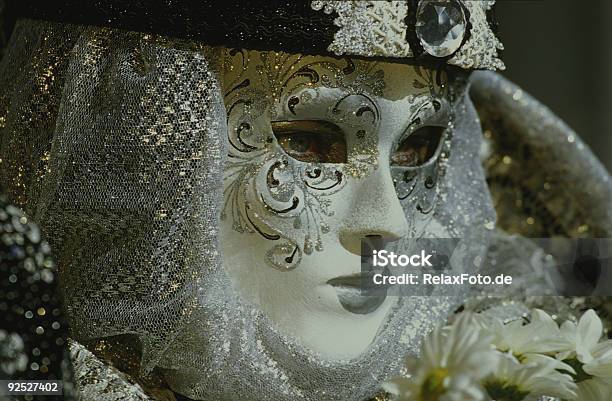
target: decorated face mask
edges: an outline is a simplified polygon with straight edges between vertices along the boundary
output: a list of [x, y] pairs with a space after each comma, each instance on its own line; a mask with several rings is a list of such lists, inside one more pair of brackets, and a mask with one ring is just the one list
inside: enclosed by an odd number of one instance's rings
[[[74, 338], [80, 341], [128, 336], [139, 346], [141, 375], [156, 371], [174, 392], [198, 400], [361, 401], [380, 392], [380, 383], [400, 371], [405, 354], [416, 354], [421, 339], [463, 299], [447, 292], [430, 297], [361, 297], [353, 282], [360, 268], [359, 245], [364, 236], [400, 237], [443, 236], [466, 239], [470, 231], [491, 223], [493, 215], [478, 155], [481, 132], [470, 100], [440, 73], [403, 64], [256, 52], [231, 52], [221, 48], [189, 50], [138, 34], [94, 28], [77, 28], [55, 97], [57, 116], [42, 108], [48, 136], [22, 118], [7, 121], [7, 138], [20, 138], [29, 131], [41, 152], [30, 159], [50, 160], [42, 179], [30, 180], [28, 208], [50, 235], [62, 266], [62, 282]], [[59, 43], [66, 32], [32, 22], [22, 43]], [[29, 149], [4, 147], [3, 164], [16, 167], [17, 179]], [[26, 110], [31, 102], [17, 80], [8, 78], [16, 109]], [[227, 61], [221, 71], [215, 62], [225, 57]], [[54, 55], [44, 47], [37, 54]], [[26, 143], [7, 139], [6, 145]]]
[[[480, 230], [494, 228], [494, 215], [479, 157], [482, 131], [463, 84], [471, 70], [503, 68], [496, 54], [501, 47], [487, 21], [492, 2], [450, 2], [442, 10], [436, 2], [394, 2], [314, 2], [258, 8], [256, 4], [227, 4], [225, 12], [213, 13], [199, 1], [176, 4], [176, 10], [103, 9], [104, 21], [73, 25], [42, 22], [35, 13], [16, 28], [16, 39], [9, 49], [0, 84], [6, 97], [2, 137], [3, 183], [47, 233], [58, 260], [72, 335], [77, 341], [128, 339], [136, 345], [140, 376], [156, 372], [175, 393], [197, 400], [363, 401], [380, 392], [380, 383], [400, 372], [405, 354], [416, 354], [422, 338], [465, 298], [441, 291], [429, 297], [362, 298], [353, 284], [360, 267], [359, 246], [363, 236], [460, 238], [476, 248], [484, 243]], [[129, 29], [97, 28], [129, 16], [155, 13], [168, 14], [168, 26], [195, 29], [183, 38], [200, 38], [202, 43], [183, 43]], [[209, 45], [244, 48], [275, 49], [323, 55], [354, 56], [366, 61], [269, 53], [230, 51]], [[433, 70], [408, 65], [434, 65], [449, 72], [449, 78]], [[464, 30], [463, 42], [446, 34]], [[438, 10], [451, 18], [438, 19]], [[224, 69], [216, 63], [225, 57]]]
[[283, 330], [326, 358], [352, 358], [363, 352], [371, 342], [394, 304], [392, 298], [362, 296], [359, 285], [361, 238], [374, 235], [389, 238], [422, 236], [431, 220], [438, 195], [438, 178], [449, 155], [452, 114], [446, 77], [442, 73], [418, 67], [370, 61], [294, 55], [272, 52], [234, 51], [227, 54], [223, 85], [228, 119], [229, 154], [224, 177], [224, 204], [221, 229], [221, 241], [224, 266], [242, 297], [258, 306]]

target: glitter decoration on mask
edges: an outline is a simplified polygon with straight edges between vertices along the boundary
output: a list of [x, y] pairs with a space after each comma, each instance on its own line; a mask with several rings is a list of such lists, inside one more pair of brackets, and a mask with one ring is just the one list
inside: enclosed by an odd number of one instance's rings
[[420, 162], [413, 166], [391, 166], [393, 181], [399, 198], [405, 210], [419, 212], [414, 215], [410, 215], [409, 224], [411, 225], [409, 236], [413, 237], [423, 235], [422, 229], [431, 221], [438, 198], [440, 190], [438, 183], [440, 179], [444, 174], [451, 150], [451, 142], [454, 124], [454, 116], [451, 105], [453, 101], [449, 87], [443, 84], [438, 86], [435, 82], [446, 80], [440, 77], [441, 72], [418, 68], [414, 68], [420, 78], [414, 83], [427, 90], [429, 96], [416, 99], [412, 105], [411, 113], [415, 116], [407, 131], [406, 139], [418, 134], [420, 130], [426, 127], [425, 123], [433, 118], [429, 123], [437, 124], [438, 130], [443, 132], [439, 138], [432, 138], [430, 145], [433, 150], [431, 157]]
[[[323, 236], [330, 230], [325, 218], [334, 215], [328, 198], [343, 189], [348, 179], [365, 175], [377, 165], [376, 129], [380, 118], [376, 105], [371, 96], [382, 92], [384, 86], [383, 75], [372, 66], [364, 70], [361, 64], [350, 61], [313, 61], [312, 57], [270, 52], [232, 51], [228, 53], [225, 102], [228, 113], [228, 127], [230, 150], [226, 172], [225, 205], [222, 218], [231, 218], [235, 231], [256, 233], [273, 242], [266, 255], [267, 262], [274, 268], [285, 271], [293, 269], [298, 266], [302, 257], [323, 249]], [[326, 107], [326, 119], [351, 130], [359, 131], [357, 142], [349, 144], [348, 161], [345, 165], [334, 163], [311, 163], [299, 161], [287, 155], [278, 144], [269, 125], [273, 119], [299, 117], [301, 108], [318, 101], [321, 87], [341, 90], [343, 95]]]
[[[610, 237], [610, 178], [579, 138], [544, 107], [501, 78], [475, 77], [471, 92], [481, 109], [486, 140], [494, 144], [485, 160], [489, 188], [481, 165], [481, 130], [474, 107], [466, 92], [466, 73], [455, 68], [444, 92], [429, 86], [437, 80], [435, 70], [424, 69], [415, 83], [424, 90], [389, 113], [379, 94], [395, 89], [389, 78], [406, 78], [406, 74], [382, 73], [376, 61], [338, 59], [303, 68], [270, 61], [274, 58], [301, 57], [284, 53], [250, 53], [269, 63], [245, 79], [226, 86], [224, 67], [217, 65], [227, 50], [194, 43], [111, 29], [26, 20], [19, 22], [0, 67], [0, 181], [10, 195], [39, 225], [52, 243], [75, 343], [70, 342], [80, 398], [148, 399], [151, 389], [136, 385], [158, 377], [169, 399], [279, 401], [362, 401], [380, 394], [380, 383], [401, 371], [405, 354], [416, 354], [421, 338], [465, 300], [465, 294], [435, 289], [431, 297], [402, 297], [389, 309], [371, 342], [354, 358], [329, 358], [304, 345], [298, 335], [284, 330], [280, 321], [246, 297], [230, 275], [232, 252], [252, 259], [234, 266], [257, 275], [272, 274], [290, 281], [307, 269], [306, 262], [327, 254], [317, 251], [317, 229], [327, 241], [341, 224], [320, 225], [311, 218], [283, 218], [317, 195], [332, 213], [338, 204], [349, 205], [350, 185], [370, 186], [367, 211], [391, 198], [412, 225], [409, 235], [460, 238], [474, 262], [481, 259], [496, 224], [488, 188], [501, 212], [498, 227], [522, 234], [543, 232]], [[281, 13], [264, 15], [251, 7], [239, 21], [213, 14], [240, 38], [261, 38], [256, 49], [274, 48], [320, 55], [331, 45], [335, 54], [394, 56], [410, 53], [406, 38], [414, 33], [403, 18], [415, 16], [415, 2], [319, 2], [301, 4], [322, 23]], [[496, 53], [502, 48], [486, 18], [493, 1], [463, 1], [470, 31], [464, 44], [447, 60], [418, 54], [420, 60], [466, 68], [504, 68]], [[244, 248], [230, 242], [230, 253], [221, 250], [225, 222], [218, 221], [223, 207], [223, 173], [236, 155], [259, 155], [265, 151], [278, 157], [243, 167], [253, 171], [252, 191], [236, 198], [247, 228], [262, 232], [245, 235], [227, 230], [248, 244]], [[346, 134], [346, 146], [322, 159], [298, 158], [283, 140], [282, 122], [298, 125], [317, 117]], [[512, 256], [529, 263], [538, 252], [526, 246], [528, 239], [507, 236], [494, 244], [511, 245], [490, 255], [504, 273]], [[279, 265], [302, 258], [303, 268], [279, 273], [251, 257], [261, 243], [285, 245], [267, 255]], [[382, 132], [405, 126], [410, 125], [391, 150], [380, 147]], [[297, 315], [289, 305], [306, 301], [292, 293], [276, 305], [292, 314], [288, 322], [296, 327]], [[334, 336], [335, 320], [329, 325], [316, 325], [326, 343]], [[234, 115], [223, 106], [234, 87], [237, 101]], [[36, 327], [35, 335], [57, 335], [54, 327]], [[105, 358], [102, 348], [124, 364], [118, 369]], [[25, 316], [48, 316], [50, 309], [37, 307]], [[320, 47], [305, 46], [318, 31]], [[302, 75], [293, 83], [281, 78], [294, 75], [297, 69]], [[417, 60], [399, 56], [393, 66]], [[283, 2], [286, 11], [300, 8], [297, 3]], [[259, 80], [270, 82], [270, 87], [257, 91]], [[125, 339], [135, 347], [117, 347]], [[360, 222], [377, 215], [362, 213]], [[570, 191], [577, 181], [583, 191]], [[310, 233], [311, 245], [305, 246], [305, 235]], [[341, 213], [320, 218], [332, 221]]]

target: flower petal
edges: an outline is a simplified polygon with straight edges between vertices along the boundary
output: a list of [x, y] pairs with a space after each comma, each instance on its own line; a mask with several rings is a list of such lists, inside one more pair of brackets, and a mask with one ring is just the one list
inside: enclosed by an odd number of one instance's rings
[[396, 377], [381, 384], [382, 389], [393, 396], [392, 400], [403, 401], [409, 401], [410, 397], [411, 379], [404, 377]]
[[582, 352], [586, 351], [590, 352], [593, 347], [599, 342], [603, 334], [603, 325], [601, 320], [594, 310], [591, 309], [586, 312], [583, 315], [580, 319], [577, 328], [577, 333], [581, 346]]
[[582, 381], [578, 386], [577, 397], [576, 399], [582, 401], [597, 401], [610, 400], [612, 396], [610, 389], [605, 383], [597, 379]]
[[601, 378], [612, 379], [612, 358], [608, 360], [596, 360], [590, 363], [583, 366], [583, 370], [590, 375]]

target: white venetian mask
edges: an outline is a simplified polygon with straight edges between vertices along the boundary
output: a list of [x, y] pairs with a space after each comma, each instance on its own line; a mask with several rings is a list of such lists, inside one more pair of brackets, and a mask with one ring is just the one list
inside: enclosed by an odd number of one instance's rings
[[362, 296], [356, 278], [360, 271], [360, 246], [362, 238], [373, 235], [392, 238], [421, 236], [431, 221], [437, 197], [438, 177], [449, 154], [452, 113], [445, 75], [436, 71], [400, 64], [250, 51], [228, 52], [222, 84], [228, 116], [229, 155], [224, 178], [224, 205], [221, 228], [221, 242], [224, 265], [240, 295], [260, 308], [279, 329], [292, 336], [326, 359], [350, 359], [362, 353], [372, 341], [395, 303], [391, 298]]

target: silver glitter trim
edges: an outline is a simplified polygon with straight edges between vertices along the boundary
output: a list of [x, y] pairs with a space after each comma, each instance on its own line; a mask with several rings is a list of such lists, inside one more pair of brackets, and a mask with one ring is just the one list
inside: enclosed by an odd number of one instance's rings
[[[340, 29], [335, 33], [333, 42], [328, 46], [327, 50], [337, 55], [353, 55], [370, 57], [377, 56], [399, 58], [413, 58], [414, 54], [406, 40], [406, 31], [415, 27], [407, 27], [404, 21], [408, 11], [408, 4], [404, 1], [338, 1], [316, 0], [311, 2], [312, 9], [330, 14], [336, 12], [339, 16], [333, 21]], [[488, 23], [486, 13], [495, 4], [494, 0], [464, 1], [464, 5], [470, 13], [471, 36], [447, 63], [466, 69], [505, 70], [505, 66], [498, 56], [498, 50], [503, 50], [503, 45], [495, 35]]]
[[101, 401], [153, 401], [134, 380], [117, 369], [104, 363], [82, 345], [74, 340], [69, 340], [70, 357], [72, 362], [75, 383], [77, 388], [77, 401], [88, 401], [92, 400]]
[[470, 11], [471, 35], [468, 40], [447, 63], [458, 66], [465, 69], [474, 69], [505, 70], [505, 64], [498, 57], [498, 50], [503, 50], [504, 46], [495, 35], [492, 30], [487, 21], [486, 13], [494, 4], [496, 0], [490, 0], [486, 1], [468, 1], [464, 2], [465, 7]]
[[397, 57], [412, 57], [413, 54], [406, 39], [406, 31], [407, 27], [404, 21], [407, 13], [406, 1], [312, 1], [311, 6], [314, 10], [322, 10], [329, 15], [335, 11], [339, 16], [334, 20], [334, 24], [340, 27], [334, 36], [334, 40], [327, 49], [337, 55], [351, 55]]

